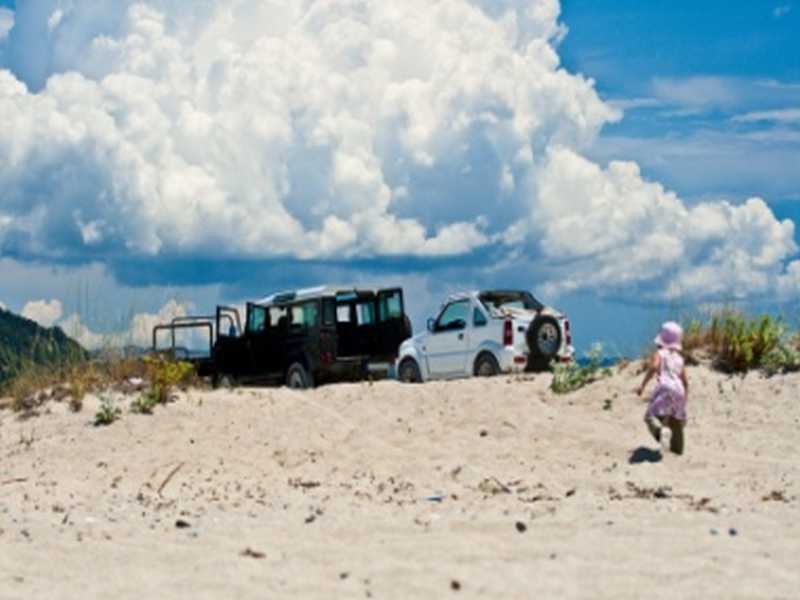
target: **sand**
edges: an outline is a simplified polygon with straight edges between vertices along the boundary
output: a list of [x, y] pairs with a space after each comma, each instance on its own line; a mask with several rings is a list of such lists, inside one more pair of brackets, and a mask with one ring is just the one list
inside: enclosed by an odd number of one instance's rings
[[50, 404], [46, 413], [23, 422], [6, 410], [0, 416], [0, 598], [402, 598], [800, 598], [799, 458], [800, 376], [730, 378], [697, 366], [689, 371], [692, 390], [685, 456], [662, 455], [642, 424], [644, 405], [632, 392], [639, 378], [633, 367], [565, 397], [549, 392], [550, 375], [409, 385], [387, 382], [328, 386], [305, 393], [273, 388], [185, 392], [151, 416], [128, 414], [108, 427], [91, 427], [95, 403], [89, 399], [82, 413], [70, 413], [65, 404]]

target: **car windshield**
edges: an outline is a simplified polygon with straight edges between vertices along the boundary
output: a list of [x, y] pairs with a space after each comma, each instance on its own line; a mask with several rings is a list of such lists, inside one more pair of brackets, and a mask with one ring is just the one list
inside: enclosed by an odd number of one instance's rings
[[530, 310], [537, 311], [541, 310], [545, 307], [528, 292], [524, 291], [489, 291], [484, 292], [479, 295], [480, 300], [488, 310], [496, 310], [496, 311], [513, 309]]

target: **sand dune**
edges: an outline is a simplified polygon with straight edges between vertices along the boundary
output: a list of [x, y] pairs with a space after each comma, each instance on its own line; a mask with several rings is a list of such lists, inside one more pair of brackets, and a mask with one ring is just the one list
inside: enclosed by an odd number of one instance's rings
[[130, 414], [107, 428], [92, 428], [92, 401], [77, 415], [54, 403], [47, 414], [20, 423], [8, 410], [0, 414], [0, 598], [426, 598], [451, 597], [540, 598], [800, 598], [799, 458], [800, 376], [729, 378], [700, 367], [689, 370], [692, 387], [686, 456], [661, 456], [641, 421], [645, 405], [630, 392], [638, 381], [633, 367], [566, 397], [551, 394], [548, 374], [522, 380], [507, 377], [405, 386], [394, 382], [330, 386], [304, 393], [275, 388], [188, 392], [150, 417]]

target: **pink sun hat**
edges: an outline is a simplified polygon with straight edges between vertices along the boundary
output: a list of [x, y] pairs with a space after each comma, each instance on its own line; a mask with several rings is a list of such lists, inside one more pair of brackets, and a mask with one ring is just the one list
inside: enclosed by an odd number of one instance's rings
[[660, 347], [673, 350], [682, 350], [681, 340], [682, 340], [683, 331], [680, 325], [671, 321], [663, 324], [660, 332], [654, 341]]

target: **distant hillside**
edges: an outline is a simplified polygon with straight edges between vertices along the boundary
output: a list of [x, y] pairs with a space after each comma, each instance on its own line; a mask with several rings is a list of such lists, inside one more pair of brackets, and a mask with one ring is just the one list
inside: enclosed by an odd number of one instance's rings
[[32, 365], [47, 366], [59, 366], [68, 362], [87, 358], [88, 354], [80, 345], [68, 337], [58, 328], [45, 329], [34, 322], [0, 308], [0, 387], [22, 371]]

